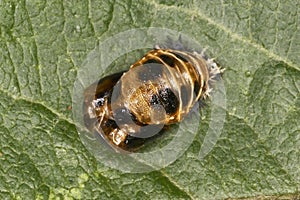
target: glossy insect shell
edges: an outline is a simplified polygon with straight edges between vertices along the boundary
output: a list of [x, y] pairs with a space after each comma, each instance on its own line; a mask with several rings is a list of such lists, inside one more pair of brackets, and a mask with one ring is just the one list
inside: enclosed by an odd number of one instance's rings
[[105, 77], [88, 87], [85, 91], [85, 98], [83, 107], [85, 124], [88, 129], [96, 133], [101, 135], [106, 142], [117, 151], [134, 151], [140, 147], [148, 140], [156, 136], [143, 134], [143, 127], [148, 125], [159, 126], [167, 126], [174, 123], [180, 122], [190, 111], [196, 102], [210, 94], [210, 83], [216, 76], [220, 74], [220, 70], [213, 61], [196, 52], [189, 52], [170, 49], [160, 49], [158, 48], [150, 51], [141, 59], [132, 65], [128, 71], [115, 74]]

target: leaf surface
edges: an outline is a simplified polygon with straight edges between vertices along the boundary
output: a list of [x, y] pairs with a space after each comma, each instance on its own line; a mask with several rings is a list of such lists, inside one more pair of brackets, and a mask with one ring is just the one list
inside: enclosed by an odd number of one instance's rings
[[[300, 4], [296, 1], [244, 1], [240, 3], [233, 1], [220, 2], [202, 1], [167, 1], [163, 0], [143, 1], [130, 0], [120, 1], [40, 1], [0, 1], [0, 199], [36, 199], [71, 198], [81, 199], [215, 199], [266, 196], [285, 196], [290, 199], [299, 191], [300, 179], [300, 122], [300, 54], [299, 10]], [[80, 141], [71, 112], [73, 86], [77, 73], [88, 53], [106, 38], [123, 31], [139, 27], [163, 27], [182, 32], [196, 39], [226, 70], [223, 78], [225, 82], [227, 102], [226, 121], [222, 134], [212, 152], [202, 160], [198, 160], [198, 155], [209, 121], [203, 120], [196, 138], [188, 150], [176, 162], [161, 170], [142, 174], [127, 174], [106, 167], [97, 161]]]

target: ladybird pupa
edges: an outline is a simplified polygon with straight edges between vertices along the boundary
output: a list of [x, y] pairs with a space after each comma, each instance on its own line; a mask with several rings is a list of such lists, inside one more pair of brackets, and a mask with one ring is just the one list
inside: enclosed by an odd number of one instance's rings
[[161, 48], [157, 45], [153, 50], [149, 51], [146, 55], [136, 62], [132, 64], [127, 72], [122, 72], [110, 75], [103, 78], [86, 89], [84, 95], [84, 104], [83, 106], [85, 126], [91, 131], [95, 131], [116, 150], [134, 151], [142, 146], [148, 140], [155, 137], [155, 131], [149, 131], [146, 127], [151, 125], [151, 130], [159, 130], [164, 127], [181, 121], [191, 110], [196, 102], [207, 97], [211, 91], [213, 82], [219, 78], [221, 71], [217, 64], [211, 59], [207, 58], [202, 52], [188, 51], [166, 48]]

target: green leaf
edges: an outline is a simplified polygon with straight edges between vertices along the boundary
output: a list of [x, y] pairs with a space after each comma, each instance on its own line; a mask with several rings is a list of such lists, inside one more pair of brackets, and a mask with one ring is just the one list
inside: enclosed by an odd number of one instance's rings
[[[56, 198], [75, 199], [214, 199], [268, 196], [291, 198], [297, 198], [300, 182], [300, 91], [300, 62], [299, 1], [243, 1], [239, 3], [235, 1], [188, 1], [143, 0], [107, 1], [26, 1], [0, 1], [0, 199], [52, 199]], [[226, 119], [223, 131], [213, 150], [202, 160], [197, 159], [209, 122], [209, 113], [201, 123], [201, 127], [192, 145], [176, 162], [161, 170], [142, 174], [130, 174], [111, 169], [98, 162], [82, 143], [76, 129], [71, 110], [73, 85], [82, 63], [90, 51], [106, 38], [123, 31], [140, 27], [163, 27], [179, 31], [196, 39], [226, 70], [223, 77], [225, 82], [227, 102]]]

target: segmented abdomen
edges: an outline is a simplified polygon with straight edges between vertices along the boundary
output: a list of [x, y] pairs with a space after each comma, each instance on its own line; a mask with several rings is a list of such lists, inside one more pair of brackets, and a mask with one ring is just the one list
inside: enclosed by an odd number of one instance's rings
[[190, 111], [194, 105], [199, 99], [208, 95], [211, 89], [210, 83], [220, 72], [218, 66], [210, 59], [196, 52], [189, 52], [170, 49], [161, 49], [157, 48], [150, 51], [142, 58], [133, 64], [127, 72], [116, 74], [103, 78], [98, 82], [86, 89], [84, 107], [86, 126], [91, 130], [98, 132], [110, 145], [131, 151], [143, 145], [147, 138], [143, 132], [143, 127], [150, 125], [169, 125], [181, 121]]
[[[169, 124], [176, 122], [181, 121], [185, 115], [189, 112], [191, 108], [201, 97], [206, 95], [208, 87], [209, 74], [207, 62], [200, 54], [168, 49], [156, 49], [147, 53], [143, 58], [132, 65], [127, 73], [131, 73], [131, 70], [137, 67], [143, 66], [146, 68], [153, 68], [152, 73], [151, 70], [145, 70], [144, 76], [154, 76], [155, 80], [151, 80], [151, 77], [142, 77], [140, 81], [146, 80], [150, 84], [155, 85], [155, 90], [147, 103], [151, 106], [155, 103], [163, 105], [166, 111], [168, 117], [164, 123]], [[135, 112], [136, 115], [141, 115], [144, 113]], [[143, 68], [138, 72], [143, 74]], [[133, 106], [128, 106], [134, 108], [134, 104]], [[154, 66], [153, 64], [158, 64]]]

